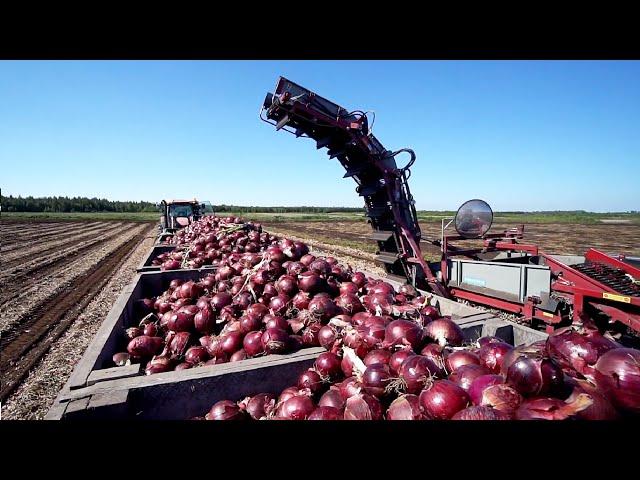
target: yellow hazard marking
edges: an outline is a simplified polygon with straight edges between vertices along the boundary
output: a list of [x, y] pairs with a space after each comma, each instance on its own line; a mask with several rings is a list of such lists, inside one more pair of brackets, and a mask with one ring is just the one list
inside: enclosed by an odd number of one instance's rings
[[554, 317], [554, 315], [550, 313], [542, 311], [544, 312], [542, 312], [543, 316], [544, 316], [552, 318]]
[[631, 298], [627, 296], [624, 296], [615, 294], [607, 293], [606, 292], [602, 294], [603, 298], [620, 302], [627, 303], [631, 303]]

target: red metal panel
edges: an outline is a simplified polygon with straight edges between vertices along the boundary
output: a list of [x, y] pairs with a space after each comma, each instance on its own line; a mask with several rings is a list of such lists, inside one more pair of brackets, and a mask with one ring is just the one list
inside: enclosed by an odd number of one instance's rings
[[634, 267], [628, 264], [606, 254], [595, 249], [591, 248], [585, 253], [585, 258], [590, 261], [598, 262], [607, 264], [613, 267], [618, 268], [624, 271], [635, 278], [640, 280], [640, 269]]

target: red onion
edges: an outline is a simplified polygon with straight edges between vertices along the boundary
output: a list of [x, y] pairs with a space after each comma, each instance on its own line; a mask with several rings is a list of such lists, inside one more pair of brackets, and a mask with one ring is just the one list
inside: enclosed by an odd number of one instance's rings
[[269, 305], [270, 310], [273, 315], [282, 315], [286, 312], [288, 305], [290, 301], [289, 297], [283, 294], [280, 294], [275, 296], [270, 300]]
[[467, 393], [461, 388], [454, 383], [448, 380], [437, 380], [422, 391], [419, 396], [420, 404], [426, 417], [430, 419], [434, 419], [443, 420], [452, 418], [457, 412], [467, 407], [469, 400]]
[[255, 420], [258, 420], [270, 414], [275, 409], [275, 400], [274, 396], [268, 393], [260, 393], [250, 398], [246, 403], [245, 411]]
[[489, 369], [493, 373], [500, 373], [503, 361], [507, 353], [511, 351], [514, 347], [502, 341], [492, 341], [488, 342], [485, 342], [480, 348], [478, 352], [478, 356], [482, 365]]
[[350, 397], [346, 400], [343, 420], [381, 420], [383, 417], [382, 407], [378, 399], [365, 393], [360, 393]]
[[287, 349], [289, 340], [288, 341], [289, 336], [287, 332], [283, 330], [275, 328], [276, 329], [267, 329], [262, 335], [262, 345], [266, 353], [271, 354], [278, 354], [285, 353]]
[[301, 273], [298, 278], [298, 288], [302, 291], [311, 294], [317, 293], [322, 291], [324, 287], [325, 283], [318, 274], [310, 271]]
[[594, 380], [598, 388], [617, 409], [636, 414], [640, 413], [640, 351], [629, 348], [617, 348], [604, 353], [597, 361], [594, 368]]
[[346, 294], [347, 293], [354, 294], [354, 295], [358, 293], [359, 288], [355, 283], [351, 282], [342, 282], [340, 285], [340, 295]]
[[365, 391], [372, 396], [379, 398], [385, 395], [387, 386], [391, 380], [391, 376], [388, 365], [377, 363], [367, 367], [362, 377], [362, 383]]
[[509, 357], [510, 365], [507, 367], [506, 358], [503, 364], [503, 370], [506, 366], [506, 377], [507, 383], [511, 385], [520, 393], [525, 396], [543, 395], [556, 392], [563, 386], [563, 374], [561, 369], [551, 360], [542, 356], [535, 352], [531, 352], [524, 349], [513, 349], [518, 352], [513, 361]]
[[234, 362], [243, 360], [247, 358], [247, 355], [244, 349], [240, 349], [231, 355], [229, 359], [230, 362]]
[[162, 337], [151, 337], [143, 335], [134, 338], [128, 343], [127, 350], [130, 355], [135, 357], [148, 358], [159, 353], [164, 343]]
[[389, 350], [383, 349], [376, 349], [368, 352], [363, 361], [366, 366], [370, 366], [374, 364], [383, 364], [388, 365], [392, 354]]
[[357, 296], [352, 293], [345, 293], [336, 298], [335, 304], [345, 312], [350, 315], [353, 315], [359, 312], [364, 311], [364, 307]]
[[340, 411], [344, 410], [345, 403], [345, 399], [342, 394], [339, 387], [333, 386], [327, 391], [323, 394], [318, 403], [319, 406], [324, 406], [336, 408]]
[[265, 351], [262, 342], [262, 332], [258, 331], [251, 331], [246, 334], [243, 340], [243, 349], [249, 357], [253, 357], [261, 354]]
[[259, 303], [254, 303], [248, 307], [245, 313], [247, 315], [254, 315], [261, 320], [262, 320], [265, 315], [269, 313], [269, 310], [266, 306]]
[[256, 331], [262, 328], [262, 321], [255, 315], [246, 315], [239, 318], [240, 327], [240, 331], [245, 334], [252, 331]]
[[335, 303], [331, 299], [331, 298], [325, 295], [317, 295], [310, 301], [309, 305], [308, 310], [322, 322], [327, 321], [338, 313]]
[[321, 328], [321, 324], [317, 323], [318, 322], [313, 322], [306, 327], [303, 332], [302, 337], [303, 343], [308, 346], [320, 346], [319, 339], [319, 331]]
[[467, 390], [467, 392], [473, 404], [478, 405], [481, 403], [483, 391], [490, 386], [504, 383], [504, 378], [499, 375], [490, 374], [486, 374], [475, 378]]
[[292, 298], [292, 303], [295, 308], [299, 310], [307, 310], [310, 300], [309, 294], [305, 292], [299, 292]]
[[173, 370], [174, 363], [171, 358], [164, 356], [155, 356], [148, 362], [145, 368], [145, 374], [148, 375], [167, 372]]
[[490, 374], [489, 370], [482, 366], [473, 364], [465, 364], [449, 375], [448, 379], [465, 390], [466, 392], [470, 388], [472, 381], [483, 375]]
[[364, 274], [361, 272], [357, 272], [353, 274], [351, 278], [351, 282], [353, 283], [360, 289], [364, 286], [366, 282], [366, 278]]
[[317, 258], [313, 255], [309, 254], [306, 254], [302, 256], [299, 261], [306, 267], [307, 267]]
[[210, 301], [210, 305], [214, 310], [219, 311], [226, 306], [230, 305], [233, 300], [232, 295], [225, 291], [226, 292], [219, 292], [214, 295], [213, 296]]
[[402, 319], [398, 319], [393, 321], [386, 326], [383, 347], [387, 348], [398, 345], [405, 345], [415, 349], [419, 347], [422, 341], [422, 328], [414, 322]]
[[386, 415], [386, 420], [420, 420], [424, 419], [421, 409], [418, 395], [406, 394], [399, 396], [392, 402], [387, 410]]
[[620, 347], [617, 343], [604, 337], [596, 330], [583, 330], [579, 332], [572, 327], [567, 327], [554, 331], [547, 339], [546, 346], [549, 356], [553, 360], [562, 368], [571, 371], [575, 371], [583, 375], [590, 376], [594, 374], [593, 367], [601, 356], [608, 351]]
[[390, 370], [393, 375], [398, 375], [400, 367], [405, 360], [410, 357], [417, 355], [410, 349], [407, 348], [399, 350], [392, 354], [389, 359], [388, 363]]
[[315, 362], [314, 367], [317, 372], [323, 377], [336, 378], [340, 377], [342, 373], [341, 366], [341, 360], [336, 354], [329, 352], [322, 352], [318, 357]]
[[205, 417], [208, 420], [242, 420], [246, 418], [245, 413], [236, 403], [226, 400], [222, 400], [213, 405]]
[[280, 278], [276, 284], [276, 288], [280, 293], [290, 297], [296, 294], [298, 290], [297, 279], [290, 275], [285, 275]]
[[194, 327], [198, 332], [207, 334], [213, 332], [215, 325], [215, 319], [213, 311], [207, 306], [204, 306], [194, 317]]
[[445, 366], [449, 372], [454, 372], [461, 367], [465, 365], [480, 365], [480, 360], [477, 355], [472, 352], [464, 350], [456, 351], [446, 356], [445, 361]]
[[428, 323], [424, 328], [425, 336], [436, 342], [442, 346], [448, 345], [453, 346], [460, 346], [464, 339], [464, 335], [460, 327], [454, 322], [448, 318], [443, 317]]
[[[177, 371], [179, 371], [188, 369], [193, 368], [194, 365], [190, 363], [184, 362], [182, 362], [176, 366], [174, 370]], [[152, 373], [156, 373], [158, 372], [154, 372]]]
[[238, 331], [232, 331], [221, 336], [221, 342], [220, 347], [223, 352], [228, 355], [231, 355], [242, 348], [243, 342], [243, 334]]
[[361, 392], [362, 390], [362, 384], [358, 381], [356, 377], [350, 376], [338, 384], [337, 384], [344, 399], [346, 399]]
[[510, 420], [512, 415], [486, 406], [470, 406], [456, 413], [452, 418], [452, 420], [470, 420], [474, 421], [481, 420]]
[[322, 381], [320, 374], [312, 369], [308, 369], [308, 370], [304, 372], [298, 377], [297, 386], [300, 390], [307, 388], [314, 394], [317, 394], [326, 389]]
[[308, 396], [302, 395], [296, 395], [288, 399], [281, 404], [277, 412], [278, 416], [284, 419], [299, 420], [304, 420], [315, 410], [315, 406], [312, 400]]
[[318, 332], [318, 340], [320, 345], [327, 350], [331, 350], [337, 338], [337, 334], [334, 328], [328, 325], [324, 325]]
[[159, 331], [157, 326], [155, 326], [157, 325], [152, 323], [144, 326], [143, 333], [143, 335], [150, 336], [152, 337], [157, 336]]
[[404, 382], [406, 386], [406, 393], [417, 394], [425, 387], [432, 377], [436, 375], [439, 369], [432, 360], [426, 357], [415, 355], [407, 358], [402, 364], [399, 371], [399, 376]]
[[342, 420], [342, 411], [336, 408], [329, 406], [319, 406], [308, 416], [307, 420]]
[[192, 336], [187, 332], [178, 332], [174, 334], [170, 341], [167, 342], [172, 357], [176, 359], [182, 357], [186, 351]]
[[205, 362], [209, 358], [208, 354], [205, 348], [201, 346], [195, 346], [188, 349], [185, 354], [185, 362], [194, 365]]
[[424, 316], [431, 320], [429, 321], [435, 320], [441, 317], [440, 313], [436, 307], [430, 306], [428, 305], [421, 309], [420, 313]]

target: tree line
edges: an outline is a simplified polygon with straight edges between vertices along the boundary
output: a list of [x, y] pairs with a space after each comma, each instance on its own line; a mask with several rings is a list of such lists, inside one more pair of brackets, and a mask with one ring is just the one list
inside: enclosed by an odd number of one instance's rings
[[132, 201], [113, 201], [104, 199], [81, 197], [34, 197], [30, 196], [26, 197], [14, 197], [10, 195], [1, 197], [2, 211], [11, 212], [61, 212], [65, 213], [84, 212], [115, 212], [119, 213], [152, 212], [158, 211], [154, 203], [142, 201], [138, 202]]

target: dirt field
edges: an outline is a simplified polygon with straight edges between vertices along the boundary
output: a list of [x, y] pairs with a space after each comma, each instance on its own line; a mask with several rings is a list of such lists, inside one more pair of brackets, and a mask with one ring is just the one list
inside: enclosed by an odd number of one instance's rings
[[[590, 246], [608, 253], [624, 253], [631, 256], [640, 256], [640, 225], [595, 224], [591, 225], [564, 224], [535, 224], [525, 225], [525, 236], [523, 242], [537, 244], [545, 253], [558, 254], [583, 254]], [[305, 238], [312, 238], [321, 242], [358, 249], [373, 255], [376, 249], [376, 242], [366, 239], [372, 231], [369, 224], [362, 222], [336, 221], [338, 222], [283, 222], [271, 224], [263, 221], [265, 228]], [[421, 227], [423, 236], [432, 239], [440, 239], [440, 223], [423, 223]], [[497, 233], [516, 225], [498, 223], [493, 225], [490, 233]], [[438, 255], [438, 248], [423, 244], [424, 253], [428, 255]]]
[[2, 223], [0, 284], [3, 288], [0, 292], [0, 375], [2, 379], [0, 398], [3, 403], [47, 353], [55, 341], [82, 315], [89, 304], [101, 291], [125, 261], [146, 237], [154, 233], [152, 225], [147, 223], [121, 222], [56, 222], [13, 221]]

